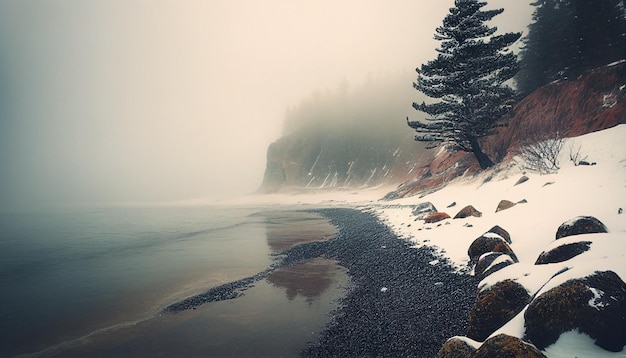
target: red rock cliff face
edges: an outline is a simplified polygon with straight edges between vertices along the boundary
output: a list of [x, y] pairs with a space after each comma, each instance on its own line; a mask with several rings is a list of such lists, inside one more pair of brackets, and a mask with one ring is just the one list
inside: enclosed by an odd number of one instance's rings
[[563, 80], [548, 84], [538, 89], [522, 100], [514, 109], [508, 122], [508, 127], [501, 128], [495, 136], [486, 138], [483, 142], [486, 151], [496, 160], [500, 160], [513, 153], [519, 146], [534, 140], [545, 139], [556, 131], [566, 137], [572, 137], [612, 127], [622, 123], [626, 123], [626, 60], [586, 72], [577, 79]]
[[[547, 138], [557, 132], [562, 136], [572, 137], [612, 127], [626, 122], [626, 60], [586, 72], [577, 79], [562, 80], [548, 84], [538, 89], [522, 100], [514, 109], [509, 118], [507, 127], [500, 128], [497, 134], [483, 139], [482, 144], [486, 153], [495, 161], [506, 161], [512, 158], [518, 148], [526, 143]], [[415, 195], [436, 190], [459, 176], [477, 173], [480, 169], [472, 154], [450, 150], [435, 150], [427, 150], [418, 158], [413, 178], [401, 184], [396, 191], [388, 194], [385, 198], [392, 199]]]

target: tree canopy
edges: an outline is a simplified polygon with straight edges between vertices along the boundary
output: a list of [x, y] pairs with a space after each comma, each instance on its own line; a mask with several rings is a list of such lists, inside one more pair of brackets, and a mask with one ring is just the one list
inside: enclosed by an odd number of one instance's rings
[[524, 40], [524, 45], [520, 53], [520, 71], [516, 76], [517, 87], [522, 94], [527, 94], [545, 84], [553, 81], [577, 76], [586, 70], [626, 58], [626, 11], [624, 7], [624, 0], [538, 0], [531, 4], [536, 7], [533, 14], [533, 21], [529, 26], [529, 31]]
[[485, 23], [504, 11], [503, 9], [481, 10], [487, 3], [474, 0], [456, 0], [455, 5], [444, 18], [442, 26], [436, 28], [434, 38], [441, 42], [436, 58], [422, 65], [416, 69], [418, 76], [413, 88], [433, 99], [428, 103], [412, 103], [415, 109], [428, 115], [424, 121], [411, 121], [407, 118], [408, 125], [416, 130], [415, 141], [431, 142], [435, 146], [444, 143], [453, 144], [462, 150], [473, 153], [483, 169], [493, 165], [492, 161], [481, 149], [478, 139], [493, 133], [494, 124], [514, 105], [515, 91], [504, 83], [512, 78], [518, 70], [517, 56], [509, 50], [510, 46], [521, 37], [521, 33], [508, 33], [496, 35], [497, 28]]

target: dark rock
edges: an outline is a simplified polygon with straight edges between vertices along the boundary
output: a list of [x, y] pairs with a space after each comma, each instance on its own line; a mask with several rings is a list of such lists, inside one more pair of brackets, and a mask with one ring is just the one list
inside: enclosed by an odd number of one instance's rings
[[434, 223], [447, 219], [451, 218], [450, 217], [447, 213], [443, 212], [436, 212], [424, 218], [425, 223]]
[[510, 235], [506, 230], [501, 227], [497, 225], [487, 231], [487, 233], [493, 233], [497, 234], [503, 238], [507, 243], [511, 244], [512, 242]]
[[515, 254], [506, 241], [496, 234], [490, 233], [486, 233], [473, 241], [468, 250], [468, 255], [470, 258], [470, 263], [473, 264], [477, 262], [481, 255], [490, 252], [500, 252], [509, 255], [515, 262], [519, 262]]
[[607, 233], [608, 231], [605, 225], [600, 221], [594, 217], [590, 216], [580, 216], [572, 219], [560, 225], [557, 230], [556, 237], [557, 240], [564, 237], [582, 234], [597, 233]]
[[[476, 276], [486, 277], [495, 272], [507, 266], [515, 263], [511, 257], [507, 255], [500, 252], [490, 252], [480, 256], [474, 268], [474, 272]], [[491, 266], [494, 261], [501, 256], [507, 256], [502, 258], [500, 262], [493, 266]]]
[[489, 358], [493, 357], [504, 358], [515, 358], [519, 357], [532, 358], [536, 358], [545, 357], [537, 347], [518, 338], [504, 334], [500, 334], [486, 340], [479, 349], [474, 352], [473, 358]]
[[482, 213], [476, 209], [471, 205], [468, 205], [459, 211], [454, 217], [454, 219], [460, 219], [470, 217], [468, 216], [481, 217]]
[[495, 212], [497, 212], [508, 209], [516, 205], [517, 204], [507, 200], [501, 200], [498, 205]]
[[468, 344], [463, 340], [457, 337], [453, 337], [446, 341], [438, 352], [436, 358], [470, 358], [476, 349]]
[[585, 252], [589, 250], [592, 242], [588, 241], [584, 241], [580, 242], [572, 243], [562, 245], [554, 248], [549, 251], [545, 252], [545, 251], [540, 254], [535, 263], [535, 265], [562, 262], [568, 260]]
[[554, 184], [556, 182], [551, 181], [549, 182], [544, 183], [543, 187]]
[[594, 162], [590, 162], [583, 160], [582, 160], [578, 162], [578, 165], [589, 166], [594, 166], [598, 163]]
[[523, 183], [529, 180], [529, 178], [525, 175], [521, 177], [514, 185], [515, 186]]
[[446, 207], [449, 208], [456, 206], [458, 204], [455, 202], [453, 202]]
[[469, 312], [466, 333], [469, 338], [479, 341], [484, 341], [491, 334], [510, 320], [521, 311], [530, 302], [531, 298], [529, 294], [523, 286], [512, 280], [506, 280], [497, 283], [487, 290], [480, 292], [473, 307]]
[[525, 199], [523, 199], [519, 201], [515, 204], [524, 204], [529, 202]]
[[413, 208], [412, 213], [416, 218], [421, 220], [430, 215], [437, 212], [437, 210], [433, 204], [429, 202], [424, 202], [419, 204]]
[[599, 347], [612, 352], [621, 352], [626, 343], [626, 285], [617, 274], [611, 271], [597, 271], [593, 275], [583, 278], [572, 279], [541, 294], [530, 303], [525, 313], [525, 339], [531, 342], [540, 349], [544, 349], [557, 341], [561, 334], [574, 330], [587, 335], [592, 338]]

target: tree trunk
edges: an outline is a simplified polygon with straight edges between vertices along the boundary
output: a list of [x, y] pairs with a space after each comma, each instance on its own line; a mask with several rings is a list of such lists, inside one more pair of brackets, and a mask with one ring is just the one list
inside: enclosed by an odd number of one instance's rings
[[486, 154], [481, 150], [480, 145], [477, 139], [478, 138], [472, 137], [470, 141], [472, 152], [476, 158], [481, 168], [482, 169], [486, 169], [493, 166], [494, 164], [487, 154]]

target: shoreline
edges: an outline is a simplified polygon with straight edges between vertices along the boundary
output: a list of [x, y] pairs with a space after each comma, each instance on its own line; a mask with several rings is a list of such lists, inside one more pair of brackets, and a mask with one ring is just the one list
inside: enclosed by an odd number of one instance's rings
[[382, 356], [433, 357], [448, 338], [465, 333], [465, 325], [469, 311], [475, 300], [477, 279], [472, 276], [456, 272], [450, 262], [430, 247], [415, 248], [409, 241], [399, 238], [380, 220], [372, 214], [355, 208], [310, 208], [305, 210], [321, 214], [337, 227], [338, 233], [331, 240], [309, 242], [295, 246], [278, 255], [281, 259], [278, 263], [255, 275], [211, 289], [205, 293], [191, 297], [167, 307], [165, 311], [178, 312], [194, 308], [204, 303], [239, 297], [256, 282], [265, 278], [276, 270], [316, 258], [335, 260], [348, 271], [350, 282], [330, 320], [315, 342], [310, 342], [300, 354], [305, 357], [352, 356]]
[[[213, 306], [199, 307], [205, 303], [223, 301], [235, 298], [251, 302], [254, 296], [244, 297], [247, 290], [258, 286], [279, 285], [294, 269], [301, 274], [298, 265], [318, 259], [335, 261], [347, 274], [347, 284], [340, 288], [343, 292], [336, 297], [332, 310], [326, 311], [326, 323], [299, 351], [299, 356], [312, 357], [398, 356], [409, 357], [433, 357], [449, 337], [464, 334], [466, 318], [475, 298], [477, 281], [474, 277], [456, 272], [448, 260], [429, 247], [416, 248], [407, 240], [400, 238], [380, 219], [363, 208], [342, 206], [332, 207], [303, 207], [295, 211], [318, 214], [337, 228], [335, 236], [325, 241], [311, 241], [297, 245], [274, 255], [275, 261], [263, 270], [253, 275], [212, 288], [204, 293], [186, 298], [161, 309], [156, 326], [149, 320], [119, 332], [113, 332], [87, 346], [75, 346], [76, 340], [34, 354], [73, 354], [77, 356], [96, 347], [105, 347], [112, 352], [124, 347], [129, 348], [139, 344], [137, 352], [142, 352], [143, 341], [134, 342], [130, 336], [141, 337], [141, 330], [149, 328], [148, 335], [160, 336], [160, 322], [182, 322], [199, 315], [204, 316]], [[129, 337], [108, 348], [108, 342], [121, 334]], [[297, 287], [305, 292], [309, 286]], [[317, 281], [310, 284], [318, 285], [325, 282]], [[279, 272], [272, 282], [272, 274]]]

